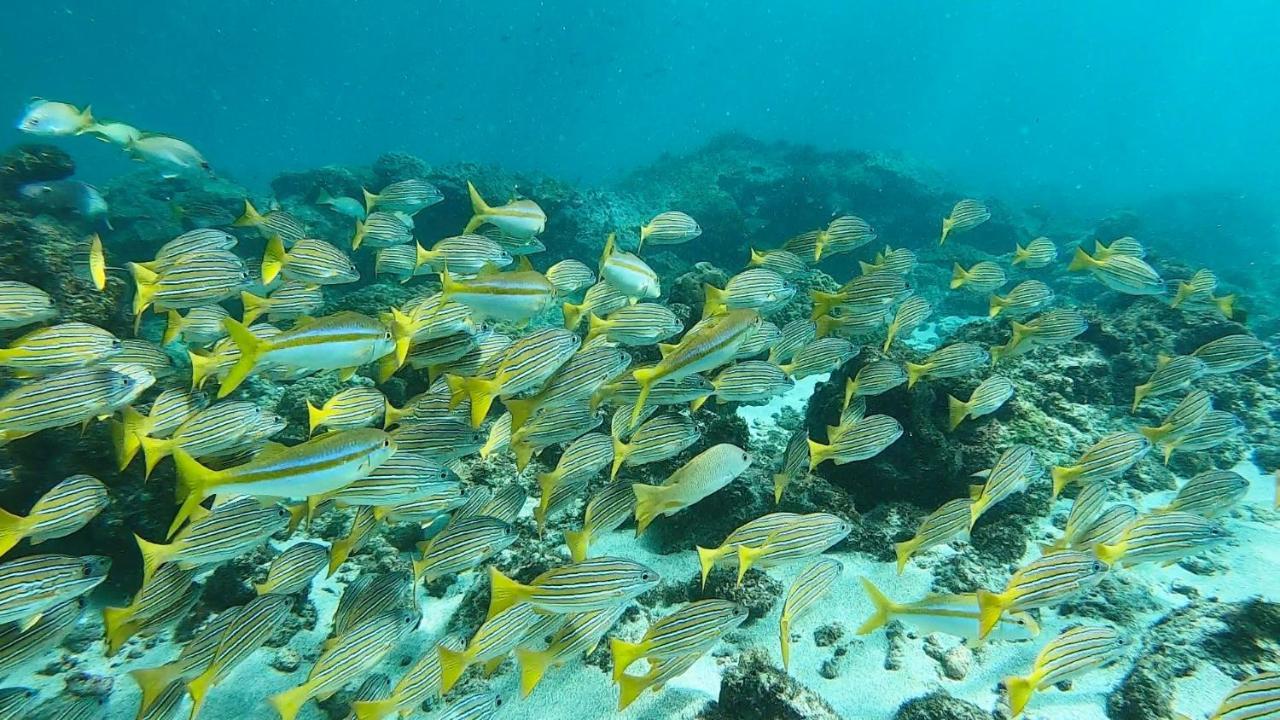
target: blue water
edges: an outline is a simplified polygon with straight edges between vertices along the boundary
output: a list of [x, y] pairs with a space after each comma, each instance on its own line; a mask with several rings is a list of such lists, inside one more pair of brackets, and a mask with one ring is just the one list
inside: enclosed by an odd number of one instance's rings
[[[1280, 185], [1280, 138], [1273, 121], [1280, 113], [1280, 56], [1274, 51], [1280, 4], [1259, 0], [1219, 4], [1188, 2], [980, 3], [941, 2], [785, 4], [722, 2], [573, 3], [501, 3], [325, 0], [306, 2], [138, 0], [128, 3], [53, 2], [9, 4], [0, 31], [0, 94], [15, 115], [26, 97], [36, 95], [92, 104], [98, 114], [187, 138], [201, 148], [220, 173], [259, 188], [282, 169], [365, 161], [388, 149], [403, 149], [435, 162], [479, 160], [594, 182], [616, 176], [665, 152], [687, 150], [726, 130], [835, 148], [901, 151], [949, 174], [963, 187], [1009, 198], [1100, 207], [1210, 187], [1253, 197], [1274, 198]], [[106, 176], [120, 169], [116, 150], [79, 145], [76, 154], [88, 174]], [[3, 129], [0, 144], [19, 141], [12, 127]]]

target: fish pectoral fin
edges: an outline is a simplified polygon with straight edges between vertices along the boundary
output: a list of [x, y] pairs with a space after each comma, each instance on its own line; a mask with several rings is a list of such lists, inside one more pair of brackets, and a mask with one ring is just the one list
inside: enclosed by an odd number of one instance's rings
[[339, 379], [344, 382], [349, 380], [354, 377], [358, 369], [357, 367], [348, 367], [339, 369]]

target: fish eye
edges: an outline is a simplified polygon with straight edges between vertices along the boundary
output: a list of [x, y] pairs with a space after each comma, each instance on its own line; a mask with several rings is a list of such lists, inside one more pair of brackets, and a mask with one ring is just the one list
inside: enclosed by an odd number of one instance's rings
[[494, 702], [494, 706], [497, 707], [501, 707], [502, 703], [502, 699], [499, 697], [495, 697]]
[[389, 448], [391, 444], [391, 442], [389, 438], [382, 440], [382, 447], [385, 448]]
[[384, 333], [384, 339], [388, 339], [388, 340], [392, 339], [392, 333], [388, 331]]
[[646, 572], [641, 574], [641, 581], [650, 581], [654, 579], [653, 573]]
[[82, 577], [88, 578], [93, 576], [93, 568], [89, 565], [85, 565], [82, 569]]

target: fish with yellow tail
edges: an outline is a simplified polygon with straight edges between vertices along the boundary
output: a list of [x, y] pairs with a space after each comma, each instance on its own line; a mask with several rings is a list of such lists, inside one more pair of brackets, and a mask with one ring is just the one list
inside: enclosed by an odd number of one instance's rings
[[805, 568], [793, 581], [788, 589], [779, 621], [779, 634], [781, 654], [784, 670], [789, 669], [790, 646], [790, 630], [795, 621], [828, 594], [843, 570], [842, 563], [833, 559], [822, 559]]
[[145, 713], [154, 705], [158, 704], [167, 687], [176, 685], [185, 691], [185, 682], [204, 671], [209, 665], [226, 629], [246, 606], [235, 606], [218, 614], [196, 631], [192, 639], [183, 646], [177, 658], [163, 665], [132, 670], [128, 672], [141, 691], [140, 713]]
[[942, 220], [941, 232], [939, 245], [945, 244], [948, 237], [954, 232], [961, 232], [970, 230], [984, 223], [991, 218], [991, 214], [983, 202], [975, 199], [962, 199], [954, 205], [949, 216]]
[[420, 179], [412, 178], [389, 183], [376, 193], [371, 192], [366, 188], [362, 188], [362, 192], [366, 211], [373, 212], [375, 208], [387, 212], [399, 212], [412, 215], [443, 200], [443, 196], [439, 189], [429, 182]]
[[631, 299], [609, 283], [602, 281], [591, 286], [584, 295], [582, 302], [578, 304], [565, 302], [562, 306], [566, 329], [575, 330], [581, 322], [582, 318], [593, 314], [604, 317], [630, 304]]
[[927, 300], [918, 296], [912, 296], [903, 301], [897, 309], [888, 327], [885, 341], [881, 351], [887, 353], [894, 340], [901, 335], [908, 334], [931, 316], [933, 312], [933, 307]]
[[1194, 429], [1179, 437], [1162, 439], [1159, 444], [1166, 466], [1175, 450], [1199, 451], [1213, 448], [1243, 434], [1246, 428], [1243, 422], [1229, 411], [1213, 410], [1205, 415]]
[[[1280, 711], [1280, 672], [1272, 671], [1264, 671], [1247, 677], [1228, 692], [1208, 720], [1273, 720]], [[1178, 720], [1191, 720], [1188, 716], [1175, 712], [1174, 717]]]
[[[901, 603], [890, 599], [869, 579], [861, 576], [860, 581], [875, 609], [875, 613], [856, 630], [858, 635], [869, 634], [895, 620], [899, 620], [925, 634], [937, 632], [954, 636], [975, 644], [979, 642], [978, 608], [975, 594], [930, 594], [919, 600]], [[997, 626], [988, 637], [1004, 641], [1024, 641], [1039, 635], [1040, 627], [1032, 616], [1023, 612], [1012, 612], [1002, 616]]]
[[[245, 401], [228, 401], [211, 405], [193, 412], [169, 433], [152, 432], [144, 435], [135, 432], [134, 437], [144, 453], [145, 477], [149, 477], [159, 463], [179, 448], [196, 458], [218, 455], [250, 443], [250, 439], [262, 424], [275, 424], [275, 416], [252, 403]], [[131, 420], [131, 413], [125, 412], [125, 422], [137, 427], [143, 426], [140, 420]], [[161, 409], [153, 405], [153, 414]], [[279, 421], [279, 429], [283, 429], [283, 421]], [[166, 433], [170, 437], [155, 437]]]
[[[560, 328], [542, 328], [520, 338], [507, 347], [491, 376], [461, 376], [447, 373], [445, 377], [452, 394], [451, 407], [456, 407], [464, 397], [469, 399], [471, 407], [471, 427], [478, 428], [488, 413], [494, 399], [500, 396], [513, 396], [538, 386], [550, 378], [576, 354], [581, 342], [576, 335]], [[527, 406], [517, 404], [517, 408], [523, 412]]]
[[1031, 671], [1028, 675], [1007, 678], [1004, 683], [1009, 695], [1010, 711], [1015, 718], [1022, 714], [1035, 692], [1049, 688], [1115, 661], [1124, 653], [1127, 643], [1114, 628], [1100, 626], [1077, 626], [1061, 633], [1043, 647], [1036, 658]]
[[107, 657], [115, 656], [129, 639], [137, 634], [152, 635], [161, 629], [175, 623], [187, 614], [201, 594], [201, 586], [192, 582], [197, 571], [193, 569], [183, 569], [175, 564], [163, 566], [155, 577], [141, 587], [126, 607], [104, 607], [102, 613]]
[[732, 557], [736, 562], [737, 548], [741, 545], [758, 545], [766, 541], [772, 533], [801, 518], [798, 513], [770, 513], [745, 523], [730, 533], [720, 545], [714, 548], [696, 546], [700, 566], [702, 587], [705, 588], [707, 578], [717, 562], [723, 557]]
[[358, 700], [351, 705], [356, 720], [382, 720], [389, 715], [411, 713], [429, 699], [441, 695], [441, 671], [438, 653], [429, 651], [422, 653], [418, 660], [407, 670], [385, 698]]
[[318, 428], [325, 427], [331, 430], [345, 430], [383, 424], [388, 399], [382, 393], [373, 387], [365, 386], [353, 386], [342, 390], [331, 397], [319, 408], [307, 401], [309, 433], [314, 435]]
[[603, 281], [628, 298], [630, 302], [645, 298], [658, 298], [661, 294], [660, 280], [652, 268], [635, 254], [618, 249], [616, 243], [616, 233], [609, 233], [599, 263], [599, 275]]
[[1015, 243], [1015, 249], [1012, 260], [1012, 265], [1016, 267], [1020, 265], [1028, 269], [1037, 269], [1045, 267], [1051, 264], [1057, 259], [1058, 251], [1056, 244], [1047, 237], [1036, 237], [1025, 246]]
[[398, 350], [390, 330], [377, 320], [355, 312], [345, 311], [297, 324], [291, 329], [269, 338], [260, 338], [242, 324], [229, 318], [224, 321], [231, 338], [240, 351], [240, 356], [220, 384], [218, 397], [222, 398], [234, 391], [255, 369], [268, 365], [281, 368], [315, 370], [339, 370], [341, 379], [350, 379], [360, 367]]
[[16, 377], [29, 377], [50, 374], [102, 362], [120, 354], [123, 342], [106, 330], [90, 324], [81, 322], [67, 322], [33, 330], [10, 342], [7, 347], [0, 349], [0, 367], [11, 369]]
[[227, 335], [222, 320], [230, 314], [218, 304], [190, 309], [185, 317], [176, 310], [169, 310], [167, 318], [168, 322], [161, 341], [161, 345], [167, 345], [181, 338], [189, 346], [207, 346]]
[[1003, 269], [997, 263], [989, 261], [981, 261], [966, 269], [957, 263], [954, 264], [950, 286], [953, 290], [962, 288], [972, 293], [981, 294], [993, 292], [1007, 283], [1007, 277]]
[[557, 289], [560, 295], [569, 295], [591, 286], [596, 282], [596, 273], [584, 263], [575, 259], [568, 258], [555, 263], [546, 270], [544, 274], [547, 278]]
[[850, 426], [841, 428], [836, 438], [829, 438], [830, 444], [823, 444], [807, 438], [810, 471], [814, 470], [820, 463], [830, 460], [836, 465], [865, 460], [877, 455], [902, 436], [904, 431], [898, 420], [886, 415], [871, 415], [857, 420]]
[[1197, 357], [1185, 355], [1173, 356], [1159, 355], [1156, 367], [1147, 381], [1135, 387], [1132, 411], [1136, 411], [1145, 398], [1159, 396], [1184, 389], [1205, 373], [1205, 363]]
[[752, 567], [766, 568], [813, 557], [820, 554], [845, 538], [852, 529], [852, 525], [842, 518], [826, 513], [810, 513], [796, 518], [773, 531], [758, 545], [737, 544], [736, 549], [738, 560], [738, 573], [737, 581], [740, 585], [746, 573]]
[[702, 234], [702, 230], [694, 218], [685, 213], [678, 211], [666, 211], [657, 215], [640, 227], [637, 253], [646, 242], [655, 245], [673, 245], [682, 244], [694, 239]]
[[[718, 402], [738, 402], [753, 403], [767, 400], [794, 387], [794, 381], [786, 375], [783, 369], [776, 365], [762, 360], [750, 360], [733, 364], [721, 371], [710, 381], [715, 390], [714, 396]], [[690, 410], [695, 412], [705, 403], [705, 398], [692, 402]]]
[[635, 496], [630, 483], [622, 480], [605, 484], [590, 497], [584, 511], [582, 527], [579, 531], [566, 530], [564, 534], [566, 544], [570, 551], [572, 562], [580, 563], [589, 557], [591, 541], [598, 535], [614, 530], [634, 514]]
[[488, 617], [492, 618], [514, 605], [527, 604], [545, 614], [569, 614], [594, 610], [625, 602], [657, 586], [661, 577], [650, 568], [632, 561], [611, 557], [599, 557], [547, 570], [526, 584], [511, 580], [494, 567], [490, 567], [491, 595]]
[[984, 512], [1011, 495], [1024, 491], [1031, 480], [1043, 472], [1038, 465], [1034, 449], [1026, 445], [1015, 445], [1002, 453], [992, 468], [983, 475], [985, 480], [972, 504], [971, 513], [970, 530]]
[[441, 693], [448, 693], [456, 684], [468, 667], [477, 663], [499, 662], [512, 652], [538, 622], [538, 615], [533, 606], [525, 603], [519, 603], [489, 616], [480, 626], [464, 648], [455, 650], [444, 643], [437, 646], [441, 676]]
[[1198, 296], [1203, 297], [1210, 297], [1218, 285], [1218, 279], [1212, 271], [1205, 269], [1201, 269], [1192, 274], [1191, 278], [1177, 281], [1175, 293], [1170, 302], [1171, 307], [1176, 308], [1189, 298]]
[[946, 346], [935, 351], [918, 363], [906, 362], [906, 367], [908, 389], [912, 388], [919, 380], [926, 377], [939, 378], [959, 377], [968, 373], [987, 363], [991, 357], [987, 350], [974, 343], [961, 342]]
[[892, 248], [886, 245], [885, 250], [877, 253], [873, 262], [860, 261], [859, 265], [863, 275], [884, 271], [905, 275], [912, 272], [918, 264], [918, 258], [915, 252], [906, 248]]
[[966, 419], [975, 419], [996, 412], [1014, 395], [1016, 389], [1012, 382], [1003, 376], [995, 375], [985, 379], [974, 390], [968, 400], [962, 401], [953, 396], [948, 395], [949, 413], [949, 430], [953, 431]]
[[517, 238], [531, 238], [542, 233], [545, 228], [547, 218], [545, 213], [537, 203], [529, 199], [516, 199], [500, 206], [490, 206], [484, 199], [472, 183], [468, 181], [468, 192], [474, 214], [463, 230], [464, 234], [472, 232], [483, 225], [492, 225], [498, 228], [504, 233]]
[[1093, 523], [1106, 509], [1110, 494], [1108, 489], [1104, 483], [1094, 483], [1084, 486], [1074, 499], [1065, 524], [1062, 537], [1055, 542], [1040, 546], [1041, 554], [1046, 555], [1066, 549], [1078, 549], [1073, 544], [1083, 531]]
[[576, 439], [566, 446], [555, 468], [549, 472], [540, 474], [537, 479], [541, 494], [539, 505], [534, 512], [540, 534], [545, 528], [546, 520], [554, 513], [563, 508], [570, 498], [581, 497], [588, 481], [611, 463], [613, 454], [612, 439], [603, 433], [590, 433]]
[[455, 700], [437, 716], [436, 720], [492, 720], [501, 706], [503, 701], [497, 693], [490, 691], [482, 691], [469, 694]]
[[1078, 482], [1086, 486], [1094, 482], [1120, 476], [1132, 467], [1150, 451], [1152, 445], [1139, 433], [1122, 431], [1111, 433], [1101, 438], [1087, 449], [1072, 466], [1054, 466], [1051, 471], [1053, 483], [1053, 496], [1057, 497], [1068, 485]]
[[383, 430], [365, 428], [332, 432], [292, 447], [280, 447], [264, 453], [248, 463], [221, 470], [208, 469], [181, 448], [174, 451], [179, 487], [185, 494], [185, 499], [170, 528], [169, 536], [173, 535], [204, 499], [212, 495], [227, 492], [258, 497], [302, 497], [330, 492], [369, 475], [395, 452], [397, 443]]
[[20, 131], [39, 136], [68, 136], [77, 135], [89, 131], [96, 124], [90, 106], [85, 106], [83, 110], [71, 104], [36, 97], [31, 99], [18, 122], [17, 127]]
[[1230, 536], [1222, 525], [1200, 515], [1181, 511], [1172, 511], [1142, 515], [1127, 527], [1114, 542], [1094, 545], [1095, 555], [1110, 567], [1122, 566], [1131, 567], [1146, 562], [1174, 563], [1182, 558], [1198, 554], [1225, 541]]
[[722, 443], [711, 447], [691, 459], [678, 469], [660, 486], [641, 484], [632, 485], [636, 498], [635, 514], [637, 525], [636, 537], [640, 536], [657, 517], [672, 515], [699, 502], [722, 488], [742, 474], [751, 465], [752, 457], [747, 451], [730, 444]]
[[520, 669], [520, 685], [522, 698], [532, 693], [549, 668], [559, 666], [582, 654], [591, 652], [627, 609], [625, 602], [607, 608], [574, 614], [567, 617], [565, 623], [551, 638], [545, 649], [536, 649], [532, 647], [518, 647], [515, 652]]
[[755, 309], [765, 313], [771, 308], [775, 308], [790, 301], [795, 293], [795, 288], [785, 282], [783, 277], [773, 271], [762, 268], [749, 268], [730, 278], [722, 290], [709, 284], [704, 284], [704, 297], [703, 318], [711, 317], [732, 309]]
[[332, 645], [324, 650], [311, 669], [306, 681], [298, 686], [270, 697], [269, 702], [283, 720], [294, 720], [304, 704], [312, 698], [328, 697], [343, 686], [372, 669], [411, 632], [416, 629], [422, 616], [414, 609], [388, 612], [369, 617], [336, 639]]
[[642, 658], [652, 661], [661, 661], [707, 651], [727, 632], [735, 628], [748, 618], [747, 608], [736, 602], [718, 599], [691, 602], [653, 622], [639, 642], [631, 643], [615, 637], [610, 639], [610, 648], [613, 659], [613, 680], [618, 682], [630, 666]]
[[318, 285], [287, 281], [264, 298], [242, 290], [241, 299], [244, 310], [241, 322], [247, 326], [252, 325], [254, 321], [265, 314], [269, 321], [275, 322], [303, 317], [312, 314], [323, 305], [324, 297]]
[[880, 395], [907, 382], [907, 374], [900, 364], [887, 360], [877, 360], [865, 365], [851, 378], [846, 379], [842, 408], [847, 408], [854, 398]]
[[755, 310], [744, 309], [729, 311], [686, 333], [679, 343], [671, 348], [655, 366], [635, 369], [632, 374], [640, 389], [633, 408], [632, 422], [638, 418], [654, 385], [664, 380], [673, 380], [716, 368], [732, 360], [739, 347], [757, 329], [763, 320]]
[[654, 661], [643, 676], [624, 674], [618, 679], [619, 695], [618, 712], [623, 711], [628, 707], [646, 691], [652, 689], [656, 692], [661, 690], [667, 682], [687, 672], [706, 653], [693, 653], [683, 656], [664, 660]]
[[1003, 358], [1016, 356], [1036, 347], [1054, 346], [1066, 343], [1076, 338], [1088, 329], [1088, 324], [1083, 315], [1077, 310], [1069, 308], [1057, 308], [1045, 312], [1024, 324], [1017, 321], [1011, 321], [1012, 337], [1005, 345], [992, 347], [989, 351], [993, 364]]
[[286, 280], [307, 285], [334, 285], [356, 282], [360, 275], [347, 254], [331, 244], [319, 239], [305, 238], [299, 240], [287, 251], [280, 236], [273, 236], [267, 243], [261, 265], [262, 282], [269, 284], [282, 275]]
[[435, 243], [429, 251], [418, 245], [415, 250], [414, 263], [414, 273], [420, 273], [448, 268], [454, 274], [470, 275], [478, 273], [487, 267], [502, 268], [512, 264], [514, 258], [497, 243], [481, 235], [470, 234], [445, 238]]
[[585, 402], [608, 380], [621, 374], [630, 366], [632, 356], [615, 347], [601, 346], [577, 351], [568, 358], [541, 387], [537, 393], [523, 398], [504, 399], [504, 404], [510, 414], [512, 431], [519, 431], [528, 420], [536, 415], [542, 410]]
[[1158, 513], [1167, 512], [1185, 512], [1192, 513], [1208, 518], [1219, 517], [1234, 508], [1246, 495], [1250, 485], [1248, 480], [1238, 473], [1228, 470], [1211, 470], [1199, 474], [1189, 479], [1178, 491], [1175, 497], [1169, 504], [1154, 511]]
[[1092, 553], [1068, 551], [1039, 558], [1016, 571], [1001, 592], [978, 590], [977, 595], [979, 614], [979, 638], [985, 638], [995, 627], [1006, 612], [1054, 606], [1083, 594], [1098, 584], [1107, 571], [1107, 566], [1096, 558]]
[[267, 538], [285, 528], [289, 520], [288, 510], [280, 505], [263, 506], [253, 497], [237, 497], [206, 512], [202, 507], [193, 521], [178, 532], [168, 544], [153, 543], [135, 535], [143, 563], [143, 583], [151, 579], [160, 567], [168, 563], [176, 563], [184, 569], [193, 569], [213, 565], [242, 554], [265, 542]]
[[770, 270], [787, 279], [795, 278], [807, 274], [809, 269], [805, 261], [795, 254], [785, 249], [779, 249], [764, 251], [757, 251], [753, 247], [750, 251], [749, 267], [757, 267]]
[[972, 517], [972, 509], [973, 501], [969, 498], [959, 498], [947, 502], [922, 520], [914, 537], [909, 540], [894, 544], [897, 560], [897, 573], [901, 575], [910, 559], [916, 552], [948, 542], [954, 538], [960, 537], [967, 538]]
[[645, 346], [661, 342], [683, 330], [684, 326], [666, 306], [647, 302], [623, 307], [602, 318], [593, 313], [589, 316], [589, 328], [586, 338], [587, 343], [598, 337], [603, 337], [612, 342], [628, 346]]
[[1018, 316], [1035, 311], [1052, 302], [1055, 296], [1054, 291], [1042, 282], [1037, 280], [1027, 280], [1015, 286], [1004, 297], [993, 293], [989, 299], [989, 317], [993, 318], [1003, 313], [1013, 316]]
[[1175, 438], [1183, 436], [1195, 430], [1207, 414], [1212, 411], [1212, 397], [1204, 390], [1192, 390], [1163, 419], [1159, 425], [1139, 427], [1138, 431], [1152, 443], [1157, 443], [1166, 438]]
[[414, 578], [424, 578], [429, 581], [448, 574], [471, 570], [513, 543], [517, 536], [516, 530], [509, 524], [495, 518], [485, 516], [462, 519], [456, 516], [462, 512], [461, 507], [457, 512], [453, 521], [441, 533], [430, 540], [418, 545], [423, 557], [413, 563]]
[[1146, 250], [1141, 242], [1130, 236], [1125, 236], [1116, 239], [1108, 245], [1099, 240], [1094, 241], [1094, 257], [1099, 260], [1105, 260], [1117, 256], [1128, 256], [1136, 258], [1145, 258]]
[[1104, 258], [1099, 258], [1089, 255], [1083, 248], [1076, 247], [1074, 258], [1068, 267], [1069, 272], [1089, 271], [1097, 280], [1107, 287], [1123, 294], [1134, 295], [1158, 295], [1165, 292], [1166, 284], [1157, 271], [1140, 258], [1132, 255], [1114, 254]]
[[266, 213], [260, 212], [249, 199], [245, 199], [243, 213], [231, 223], [235, 227], [251, 227], [256, 229], [263, 239], [269, 240], [273, 237], [279, 237], [286, 247], [291, 247], [299, 241], [307, 237], [307, 230], [304, 224], [285, 210], [270, 210]]
[[814, 306], [810, 317], [814, 320], [829, 314], [836, 308], [847, 308], [853, 311], [868, 313], [879, 310], [886, 311], [895, 303], [905, 299], [910, 293], [904, 277], [895, 273], [881, 271], [857, 277], [844, 284], [834, 292], [829, 293], [811, 289], [810, 294]]
[[15, 281], [0, 281], [0, 330], [9, 330], [56, 317], [58, 313], [50, 296], [42, 290], [26, 283]]
[[491, 319], [515, 323], [525, 323], [550, 305], [557, 294], [557, 288], [542, 274], [531, 268], [523, 257], [515, 270], [502, 271], [489, 264], [472, 279], [459, 279], [447, 268], [440, 268], [441, 285], [440, 306], [452, 301], [468, 307], [476, 320]]
[[22, 665], [47, 653], [57, 647], [79, 623], [88, 602], [87, 597], [79, 596], [50, 607], [38, 620], [28, 625], [21, 623], [9, 623], [0, 629], [0, 670], [8, 674]]
[[399, 246], [413, 241], [413, 219], [405, 213], [380, 211], [371, 213], [365, 218], [355, 220], [355, 228], [351, 243], [352, 251], [357, 250], [362, 246], [377, 249]]
[[6, 554], [24, 538], [33, 546], [45, 541], [66, 536], [80, 529], [107, 507], [110, 501], [106, 486], [100, 481], [88, 475], [79, 474], [68, 477], [47, 490], [35, 503], [25, 517], [0, 509], [0, 557]]
[[877, 236], [869, 224], [860, 217], [849, 215], [841, 215], [832, 219], [825, 228], [817, 233], [815, 238], [812, 258], [815, 263], [826, 257], [851, 252], [874, 241]]
[[60, 604], [89, 592], [104, 580], [111, 566], [111, 559], [101, 556], [72, 557], [63, 555], [43, 554], [26, 556], [8, 561], [0, 565], [0, 623], [14, 623], [19, 630], [26, 631], [31, 629], [47, 611]]
[[1267, 358], [1272, 352], [1266, 343], [1248, 334], [1232, 334], [1203, 344], [1191, 354], [1205, 363], [1205, 374], [1213, 375], [1231, 373], [1248, 367]]
[[792, 433], [785, 450], [782, 464], [777, 473], [773, 474], [773, 484], [775, 504], [779, 503], [786, 488], [795, 478], [807, 472], [809, 467], [809, 452], [807, 427], [802, 425]]
[[328, 564], [328, 550], [322, 545], [312, 542], [301, 542], [291, 546], [274, 558], [269, 566], [266, 579], [262, 582], [253, 584], [255, 591], [260, 595], [274, 594], [291, 595], [310, 586], [312, 579]]
[[0, 397], [0, 443], [33, 434], [45, 429], [87, 423], [100, 416], [107, 415], [130, 403], [155, 382], [155, 377], [138, 365], [118, 365], [111, 368], [92, 366], [69, 370], [35, 379], [15, 387]]
[[810, 344], [796, 353], [791, 362], [778, 366], [790, 379], [797, 380], [813, 375], [832, 372], [857, 356], [862, 349], [845, 339], [836, 337], [822, 337]]
[[136, 321], [146, 309], [153, 306], [158, 310], [185, 309], [216, 303], [231, 297], [240, 291], [249, 276], [242, 259], [229, 251], [219, 250], [182, 255], [182, 262], [152, 270], [138, 263], [131, 263], [127, 265], [135, 281], [135, 293], [132, 306]]
[[213, 688], [277, 632], [293, 605], [293, 598], [281, 595], [269, 595], [256, 597], [238, 611], [230, 623], [222, 630], [208, 666], [200, 673], [187, 681], [187, 689], [193, 700], [191, 718], [196, 718], [203, 707], [208, 694]]

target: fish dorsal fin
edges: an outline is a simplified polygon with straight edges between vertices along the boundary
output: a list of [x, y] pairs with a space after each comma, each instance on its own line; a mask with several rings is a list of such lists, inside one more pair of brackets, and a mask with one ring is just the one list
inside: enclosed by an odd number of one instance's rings
[[607, 237], [605, 245], [601, 255], [598, 271], [602, 272], [609, 258], [614, 252], [616, 245], [616, 233], [612, 232]]
[[1164, 353], [1157, 354], [1156, 363], [1156, 368], [1162, 368], [1174, 359], [1169, 355]]
[[665, 357], [673, 351], [677, 344], [673, 343], [658, 343], [657, 347], [662, 357], [666, 358]]
[[296, 318], [292, 327], [292, 329], [301, 329], [315, 322], [316, 318], [308, 315], [304, 315]]
[[515, 269], [517, 271], [533, 271], [534, 269], [531, 262], [527, 256], [522, 255], [516, 260]]
[[491, 262], [486, 262], [479, 270], [476, 275], [476, 277], [486, 277], [495, 275], [500, 273], [501, 269], [495, 264]]

